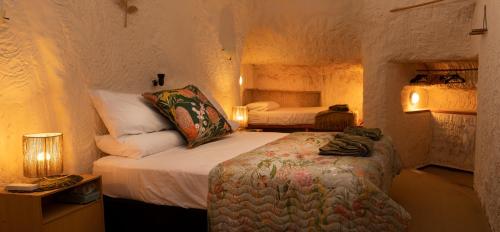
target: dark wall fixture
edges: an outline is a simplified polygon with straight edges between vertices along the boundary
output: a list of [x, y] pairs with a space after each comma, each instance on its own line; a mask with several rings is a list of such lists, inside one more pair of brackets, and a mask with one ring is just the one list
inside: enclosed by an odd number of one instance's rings
[[483, 23], [482, 28], [476, 29], [472, 29], [469, 35], [481, 35], [487, 33], [488, 29], [487, 28], [487, 18], [486, 9], [486, 5], [484, 5], [483, 19]]
[[437, 3], [445, 1], [443, 0], [431, 0], [433, 1], [429, 1], [417, 4], [404, 7], [395, 8], [390, 10], [390, 12], [395, 12], [402, 11], [415, 8], [421, 7]]
[[152, 80], [153, 86], [164, 86], [165, 76], [166, 75], [162, 73], [158, 73], [160, 74], [157, 74], [157, 79]]
[[472, 71], [477, 71], [477, 68], [472, 68], [468, 69], [433, 69], [417, 70], [418, 74], [410, 80], [410, 84], [422, 84], [426, 85], [437, 84], [445, 84], [460, 83], [464, 83], [467, 81], [457, 73], [461, 72]]

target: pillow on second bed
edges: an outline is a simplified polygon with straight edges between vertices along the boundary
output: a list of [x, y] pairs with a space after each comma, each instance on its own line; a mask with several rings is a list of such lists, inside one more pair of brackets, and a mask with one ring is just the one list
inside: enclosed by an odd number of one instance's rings
[[231, 126], [225, 118], [196, 86], [189, 85], [180, 89], [166, 90], [154, 93], [144, 93], [143, 96], [154, 104], [175, 126], [183, 135], [186, 139], [188, 143], [188, 147], [192, 148], [222, 137], [232, 133]]
[[97, 146], [103, 152], [111, 155], [127, 157], [137, 159], [160, 152], [164, 151], [168, 149], [182, 145], [185, 143], [181, 135], [176, 130], [169, 130], [167, 131], [163, 131], [134, 135], [128, 135], [122, 136], [116, 139], [110, 135], [96, 136], [95, 138]]
[[246, 105], [248, 111], [268, 111], [276, 109], [280, 107], [280, 106], [277, 102], [271, 101], [262, 101], [258, 102], [254, 102]]

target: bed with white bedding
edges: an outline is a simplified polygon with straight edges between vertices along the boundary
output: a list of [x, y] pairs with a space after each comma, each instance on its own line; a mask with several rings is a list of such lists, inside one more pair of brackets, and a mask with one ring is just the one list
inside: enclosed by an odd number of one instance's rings
[[133, 159], [117, 156], [106, 156], [94, 162], [93, 171], [94, 175], [102, 175], [103, 192], [106, 196], [135, 200], [155, 204], [193, 208], [206, 209], [208, 189], [208, 174], [217, 164], [264, 145], [287, 135], [286, 133], [238, 132], [220, 140], [190, 150], [184, 146], [180, 146], [139, 159]]
[[[157, 214], [159, 205], [169, 208], [198, 210], [198, 216], [191, 221], [205, 224], [207, 214], [210, 231], [271, 229], [276, 230], [298, 230], [306, 228], [314, 228], [319, 230], [396, 231], [405, 230], [409, 220], [409, 214], [386, 194], [393, 179], [400, 167], [389, 137], [384, 137], [375, 143], [372, 154], [368, 157], [342, 156], [319, 156], [319, 148], [329, 143], [336, 133], [295, 133], [291, 134], [262, 132], [239, 132], [201, 144], [194, 148], [188, 148], [178, 135], [180, 131], [200, 129], [196, 135], [212, 132], [205, 127], [194, 127], [192, 114], [180, 114], [174, 118], [184, 124], [175, 124], [176, 130], [167, 130], [171, 125], [162, 120], [153, 109], [148, 108], [136, 96], [128, 94], [109, 95], [117, 99], [110, 99], [103, 93], [96, 107], [107, 128], [117, 133], [96, 137], [96, 142], [100, 149], [113, 155], [103, 157], [94, 162], [93, 173], [102, 176], [103, 192], [110, 199], [137, 202], [144, 205], [137, 208], [121, 210], [125, 202], [116, 204], [114, 210], [107, 206], [107, 219], [114, 217], [114, 225], [123, 225], [123, 218], [143, 217], [138, 226], [152, 225], [159, 221], [171, 220], [176, 214]], [[187, 86], [173, 94], [167, 93], [168, 101], [178, 96], [180, 104], [190, 101], [205, 105], [196, 105], [200, 110], [194, 115], [196, 122], [205, 123], [220, 122], [228, 117], [213, 111], [214, 106], [193, 86]], [[139, 111], [154, 117], [130, 117], [130, 113]], [[208, 109], [212, 112], [203, 111], [203, 120], [197, 118], [202, 109]], [[185, 221], [181, 221], [181, 226], [185, 227]], [[194, 218], [189, 214], [184, 218]], [[154, 98], [163, 101], [164, 97]]]
[[306, 130], [314, 128], [315, 116], [320, 112], [329, 109], [321, 106], [321, 92], [317, 91], [293, 91], [273, 90], [251, 89], [244, 89], [243, 102], [248, 108], [248, 128], [255, 129], [295, 129]]
[[[263, 132], [238, 132], [220, 140], [192, 149], [180, 146], [139, 159], [111, 156], [103, 157], [94, 163], [94, 174], [102, 176], [104, 194], [110, 197], [135, 200], [148, 203], [186, 208], [207, 209], [211, 228], [215, 231], [226, 230], [228, 224], [233, 231], [246, 228], [274, 228], [278, 229], [311, 227], [329, 230], [335, 228], [361, 230], [399, 231], [405, 229], [410, 217], [407, 212], [387, 195], [392, 179], [400, 169], [398, 157], [394, 152], [390, 139], [384, 138], [376, 143], [371, 157], [318, 156], [318, 149], [328, 141], [332, 133], [295, 133], [291, 134]], [[264, 221], [261, 217], [281, 219]]]

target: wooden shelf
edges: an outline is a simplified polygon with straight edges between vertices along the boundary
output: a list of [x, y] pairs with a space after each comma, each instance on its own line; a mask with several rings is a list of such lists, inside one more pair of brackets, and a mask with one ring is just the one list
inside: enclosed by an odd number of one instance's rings
[[423, 113], [427, 112], [436, 113], [449, 114], [466, 115], [477, 115], [477, 112], [471, 111], [454, 111], [442, 110], [438, 110], [420, 109], [422, 110], [404, 111], [404, 113], [410, 114], [419, 113]]
[[454, 111], [438, 110], [434, 110], [431, 112], [435, 113], [452, 114], [469, 115], [477, 115], [477, 112], [471, 111]]
[[403, 112], [409, 114], [419, 113], [432, 112], [428, 109], [421, 109], [417, 110], [413, 110], [405, 111]]
[[93, 204], [99, 204], [101, 200], [102, 199], [98, 199], [98, 200], [85, 204], [80, 204], [58, 203], [53, 203], [46, 205], [48, 206], [43, 207], [42, 214], [42, 224], [46, 224], [57, 219], [62, 217], [66, 215], [92, 205]]

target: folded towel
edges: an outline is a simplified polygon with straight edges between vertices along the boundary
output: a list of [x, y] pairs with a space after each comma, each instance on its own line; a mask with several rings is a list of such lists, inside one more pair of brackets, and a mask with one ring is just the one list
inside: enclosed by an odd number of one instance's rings
[[378, 141], [382, 136], [382, 131], [378, 128], [373, 128], [355, 127], [348, 127], [344, 129], [344, 133], [354, 135], [362, 136], [367, 137], [373, 140]]
[[342, 112], [348, 112], [349, 110], [349, 108], [347, 104], [335, 104], [337, 105], [333, 105], [329, 107], [329, 110], [333, 111]]
[[319, 155], [328, 155], [351, 156], [355, 156], [366, 157], [370, 155], [373, 148], [374, 142], [370, 139], [366, 137], [341, 133], [339, 133], [327, 144], [320, 148]]

